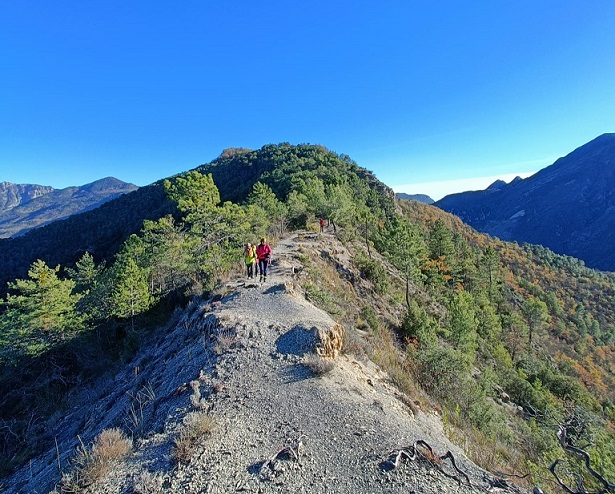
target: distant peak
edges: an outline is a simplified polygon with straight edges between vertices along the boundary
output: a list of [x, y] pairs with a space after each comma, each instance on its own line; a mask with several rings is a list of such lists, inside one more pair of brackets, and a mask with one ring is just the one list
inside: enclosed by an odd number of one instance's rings
[[397, 193], [396, 195], [398, 199], [408, 200], [412, 200], [420, 202], [427, 204], [432, 204], [435, 202], [430, 196], [423, 194], [415, 194]]
[[486, 190], [500, 190], [506, 186], [507, 185], [505, 181], [501, 180], [497, 180], [494, 182], [489, 186], [488, 186]]
[[117, 190], [132, 190], [138, 188], [133, 184], [127, 183], [120, 180], [114, 177], [106, 177], [82, 186], [80, 188], [87, 190], [103, 190], [107, 191], [116, 189]]
[[593, 140], [608, 140], [610, 141], [615, 140], [615, 133], [606, 133], [602, 134], [595, 139]]

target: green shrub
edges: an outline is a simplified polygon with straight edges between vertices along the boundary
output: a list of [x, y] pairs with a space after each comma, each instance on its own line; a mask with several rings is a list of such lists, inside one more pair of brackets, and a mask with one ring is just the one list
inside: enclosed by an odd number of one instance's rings
[[360, 318], [362, 318], [372, 330], [372, 331], [377, 332], [379, 328], [379, 325], [376, 313], [370, 306], [365, 306], [361, 308], [359, 314]]
[[460, 395], [466, 383], [465, 377], [469, 375], [470, 365], [466, 357], [460, 352], [451, 348], [439, 347], [430, 349], [424, 352], [417, 353], [417, 376], [423, 388], [434, 396], [445, 401]]
[[437, 333], [439, 326], [436, 320], [428, 314], [423, 307], [418, 304], [415, 300], [411, 300], [409, 308], [402, 323], [402, 330], [405, 336], [417, 339], [421, 348], [425, 349], [433, 347], [438, 343]]
[[371, 259], [362, 254], [358, 254], [354, 256], [353, 261], [356, 267], [361, 271], [362, 275], [372, 283], [375, 292], [380, 295], [387, 293], [389, 286], [388, 275], [383, 265], [378, 261], [374, 259]]

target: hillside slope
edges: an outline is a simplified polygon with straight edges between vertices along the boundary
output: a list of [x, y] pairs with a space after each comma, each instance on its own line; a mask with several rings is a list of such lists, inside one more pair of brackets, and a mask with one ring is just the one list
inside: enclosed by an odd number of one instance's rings
[[583, 259], [589, 267], [615, 272], [615, 134], [605, 134], [584, 145], [527, 179], [518, 179], [503, 187], [491, 187], [486, 190], [449, 195], [434, 204], [440, 208], [456, 215], [465, 222], [478, 230], [508, 241], [525, 242], [544, 246], [558, 253]]
[[[118, 426], [136, 438], [133, 453], [78, 492], [103, 493], [166, 492], [325, 492], [348, 493], [388, 492], [459, 493], [520, 491], [476, 467], [444, 436], [441, 418], [433, 411], [407, 407], [408, 400], [392, 386], [387, 376], [371, 363], [349, 354], [338, 355], [330, 372], [319, 377], [306, 364], [319, 345], [333, 349], [341, 345], [334, 320], [306, 300], [301, 285], [300, 251], [333, 254], [341, 263], [349, 255], [345, 247], [330, 235], [296, 234], [274, 245], [274, 262], [268, 284], [247, 283], [242, 277], [229, 282], [218, 297], [205, 301], [194, 300], [172, 323], [149, 338], [149, 344], [118, 374], [85, 390], [73, 398], [69, 413], [49, 424], [49, 449], [9, 479], [7, 493], [45, 492], [60, 480], [58, 464], [65, 474], [71, 471], [69, 461], [81, 442], [88, 446], [102, 430]], [[427, 442], [438, 456], [450, 451], [467, 478], [453, 468], [450, 459], [431, 463], [421, 456], [393, 470], [394, 453], [420, 440]], [[215, 424], [212, 432], [196, 439], [178, 460], [178, 444], [198, 413], [211, 415]], [[76, 475], [67, 475], [57, 489], [75, 487]]]
[[135, 185], [126, 183], [112, 177], [108, 177], [82, 186], [69, 187], [62, 189], [53, 189], [47, 193], [41, 194], [26, 201], [22, 201], [0, 212], [0, 238], [6, 238], [21, 235], [33, 229], [67, 217], [93, 209], [121, 195], [138, 189]]

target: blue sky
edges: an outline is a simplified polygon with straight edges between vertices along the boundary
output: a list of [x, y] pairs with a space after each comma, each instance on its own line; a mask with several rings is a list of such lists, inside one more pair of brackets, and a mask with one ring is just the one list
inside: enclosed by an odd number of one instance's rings
[[111, 1], [99, 2], [6, 0], [0, 18], [0, 181], [44, 184], [58, 188], [84, 184], [109, 175], [141, 186], [210, 161], [226, 147], [259, 148], [265, 144], [282, 142], [322, 144], [339, 153], [347, 154], [397, 191], [428, 194], [437, 199], [445, 193], [483, 187], [498, 177], [526, 176], [603, 133], [615, 130], [615, 1], [503, 1], [463, 2], [397, 1], [193, 1], [171, 2]]

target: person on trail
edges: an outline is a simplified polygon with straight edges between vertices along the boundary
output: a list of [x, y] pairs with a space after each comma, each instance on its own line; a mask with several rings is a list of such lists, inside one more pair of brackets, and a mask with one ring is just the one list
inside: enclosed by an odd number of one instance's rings
[[254, 247], [251, 243], [247, 243], [244, 252], [244, 258], [247, 270], [247, 277], [251, 280], [254, 276], [254, 267], [256, 263], [256, 253]]
[[272, 250], [270, 246], [266, 243], [266, 239], [264, 237], [260, 239], [260, 242], [256, 249], [260, 273], [260, 282], [266, 282], [270, 261]]
[[252, 246], [254, 261], [254, 275], [257, 276], [259, 275], [259, 271], [258, 258], [256, 251], [257, 246], [256, 243], [253, 243]]
[[324, 218], [320, 218], [319, 222], [320, 228], [320, 229], [321, 234], [324, 230], [325, 225], [325, 221]]

